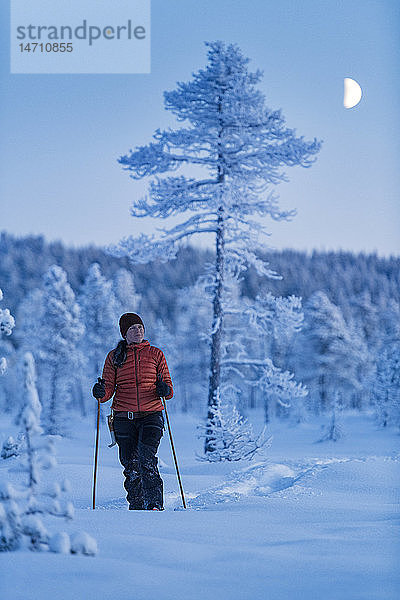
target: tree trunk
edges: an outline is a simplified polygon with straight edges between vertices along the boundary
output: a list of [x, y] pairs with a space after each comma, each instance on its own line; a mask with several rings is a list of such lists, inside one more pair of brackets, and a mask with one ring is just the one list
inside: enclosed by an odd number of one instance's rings
[[31, 494], [32, 494], [37, 481], [34, 475], [34, 453], [32, 448], [30, 431], [26, 426], [25, 430], [25, 434], [27, 449], [27, 457], [29, 476], [29, 481], [28, 486]]
[[54, 435], [59, 433], [58, 429], [57, 416], [57, 409], [56, 386], [56, 369], [54, 366], [51, 370], [50, 391], [49, 408], [48, 423], [48, 427], [47, 431], [49, 435]]
[[[216, 406], [219, 397], [220, 379], [220, 364], [221, 344], [223, 321], [223, 315], [222, 296], [224, 273], [224, 208], [220, 205], [218, 211], [216, 239], [216, 258], [215, 281], [215, 287], [213, 303], [213, 317], [211, 341], [211, 350], [207, 421], [210, 426], [213, 417], [213, 413], [212, 408]], [[223, 194], [222, 188], [225, 178], [223, 166], [222, 137], [224, 125], [222, 117], [222, 96], [219, 96], [218, 101], [219, 122], [218, 145], [218, 183], [220, 186], [220, 193]], [[211, 427], [206, 430], [205, 446], [204, 450], [206, 454], [214, 450], [212, 442], [212, 431]]]
[[182, 411], [183, 413], [187, 413], [189, 409], [188, 402], [187, 393], [187, 389], [185, 381], [185, 379], [182, 384], [182, 396], [183, 400], [181, 401], [183, 402], [182, 407]]
[[[210, 381], [208, 391], [208, 409], [207, 420], [209, 424], [213, 417], [213, 413], [210, 409], [216, 405], [219, 393], [221, 364], [221, 342], [223, 318], [222, 297], [222, 290], [224, 275], [224, 219], [223, 208], [220, 206], [218, 217], [217, 240], [216, 244], [217, 248], [215, 266], [215, 288], [213, 304], [213, 319], [211, 339]], [[204, 450], [206, 454], [213, 451], [211, 440], [212, 429], [207, 429]]]
[[75, 393], [78, 400], [79, 405], [81, 413], [81, 416], [85, 418], [87, 415], [85, 399], [84, 394], [82, 387], [82, 382], [80, 381], [79, 383], [74, 386]]
[[268, 394], [265, 394], [264, 401], [264, 422], [265, 424], [269, 424], [270, 420], [269, 409], [269, 398]]
[[321, 412], [326, 412], [327, 408], [327, 397], [326, 380], [325, 375], [323, 372], [319, 377], [319, 392], [320, 400]]
[[250, 409], [255, 409], [256, 405], [256, 391], [254, 386], [251, 386], [250, 391]]

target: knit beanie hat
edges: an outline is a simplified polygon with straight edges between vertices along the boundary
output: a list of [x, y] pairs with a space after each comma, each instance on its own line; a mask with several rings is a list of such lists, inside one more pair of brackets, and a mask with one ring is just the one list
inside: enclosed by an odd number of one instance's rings
[[119, 324], [121, 335], [124, 339], [127, 332], [130, 327], [135, 324], [140, 324], [144, 327], [143, 321], [138, 314], [132, 313], [125, 313], [120, 317]]

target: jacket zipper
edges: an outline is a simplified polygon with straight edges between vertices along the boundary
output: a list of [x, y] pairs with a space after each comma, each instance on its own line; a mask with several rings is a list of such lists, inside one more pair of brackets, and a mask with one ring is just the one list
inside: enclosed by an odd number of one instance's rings
[[140, 412], [139, 397], [138, 375], [138, 365], [140, 362], [140, 357], [137, 357], [136, 347], [135, 349], [134, 347], [135, 361], [135, 374], [136, 382], [137, 400], [138, 412]]

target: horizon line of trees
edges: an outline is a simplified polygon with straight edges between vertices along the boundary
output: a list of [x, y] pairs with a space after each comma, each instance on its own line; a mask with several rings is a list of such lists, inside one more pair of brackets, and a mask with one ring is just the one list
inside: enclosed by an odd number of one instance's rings
[[[36, 259], [35, 287], [26, 294], [12, 312], [16, 319], [14, 334], [1, 340], [0, 356], [6, 356], [10, 367], [0, 381], [0, 403], [5, 411], [19, 412], [22, 391], [19, 387], [19, 363], [25, 351], [32, 350], [37, 364], [40, 395], [45, 408], [47, 431], [57, 431], [63, 425], [66, 412], [71, 409], [83, 415], [94, 412], [95, 404], [90, 397], [91, 386], [100, 373], [106, 353], [119, 339], [118, 316], [127, 311], [139, 312], [143, 316], [150, 341], [164, 350], [174, 378], [176, 394], [170, 408], [204, 415], [207, 404], [207, 378], [210, 347], [207, 342], [207, 330], [211, 325], [211, 311], [201, 278], [170, 290], [168, 296], [163, 295], [163, 310], [170, 318], [164, 318], [148, 304], [149, 290], [138, 286], [137, 268], [121, 269], [117, 260], [112, 277], [106, 277], [98, 263], [90, 264], [83, 282], [75, 293], [65, 270], [58, 265], [51, 265], [43, 275], [40, 261]], [[343, 297], [345, 301], [340, 307], [324, 290], [315, 291], [302, 300], [297, 296], [274, 296], [267, 288], [284, 282], [261, 279], [257, 301], [258, 308], [248, 322], [263, 328], [264, 333], [253, 342], [251, 329], [237, 327], [237, 314], [244, 314], [253, 303], [244, 291], [249, 290], [244, 281], [241, 291], [233, 285], [234, 308], [227, 322], [229, 342], [224, 349], [224, 361], [240, 356], [240, 342], [244, 340], [255, 365], [260, 356], [272, 361], [285, 375], [285, 390], [290, 383], [293, 397], [288, 400], [279, 394], [279, 374], [274, 371], [275, 381], [268, 381], [269, 394], [254, 386], [254, 378], [236, 376], [235, 371], [223, 384], [223, 395], [246, 416], [251, 409], [263, 408], [266, 422], [274, 417], [291, 418], [300, 423], [309, 414], [329, 413], [340, 408], [373, 409], [381, 426], [400, 425], [400, 303], [389, 294], [393, 288], [390, 274], [388, 286], [382, 285], [377, 304], [372, 301], [370, 290], [384, 274], [370, 260], [371, 272], [365, 272], [365, 286], [361, 293]], [[188, 247], [175, 261], [175, 281], [187, 281], [186, 258], [196, 256], [197, 250]], [[336, 268], [314, 270], [316, 280], [334, 288], [334, 277], [343, 267], [342, 263]], [[347, 275], [362, 270], [355, 257], [346, 267]], [[152, 265], [147, 265], [147, 280], [152, 282]], [[289, 289], [296, 289], [297, 282], [285, 282]], [[392, 263], [385, 273], [396, 273]], [[12, 306], [12, 298], [6, 294], [7, 306]], [[314, 255], [320, 265], [324, 265], [320, 255]], [[257, 325], [253, 319], [257, 317], [263, 321]], [[290, 373], [294, 373], [295, 381], [290, 382]], [[293, 270], [298, 279], [302, 274]]]
[[[2, 231], [0, 235], [0, 282], [11, 312], [15, 313], [20, 302], [28, 293], [41, 285], [41, 278], [51, 265], [56, 264], [64, 269], [72, 289], [76, 295], [84, 281], [91, 264], [98, 263], [103, 274], [107, 279], [111, 279], [119, 269], [126, 269], [134, 274], [136, 288], [140, 291], [146, 309], [154, 315], [155, 320], [161, 319], [174, 331], [177, 312], [174, 299], [177, 292], [194, 284], [204, 270], [204, 265], [212, 259], [214, 252], [189, 245], [180, 249], [174, 263], [161, 263], [155, 260], [146, 265], [137, 264], [133, 266], [128, 258], [111, 256], [104, 248], [91, 245], [78, 248], [69, 247], [61, 242], [46, 242], [43, 235], [18, 236]], [[346, 319], [352, 317], [351, 299], [358, 295], [366, 295], [375, 307], [385, 306], [390, 300], [400, 304], [400, 257], [380, 257], [375, 253], [343, 251], [315, 251], [309, 252], [293, 249], [284, 249], [264, 253], [274, 270], [283, 276], [279, 281], [260, 276], [251, 268], [244, 274], [240, 294], [253, 299], [263, 289], [277, 296], [298, 295], [304, 303], [314, 292], [323, 291], [342, 311]], [[163, 299], [160, 303], [160, 289]]]

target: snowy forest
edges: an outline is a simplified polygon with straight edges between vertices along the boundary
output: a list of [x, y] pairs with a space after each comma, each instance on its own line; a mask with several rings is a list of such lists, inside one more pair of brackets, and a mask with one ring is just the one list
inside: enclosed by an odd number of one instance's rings
[[[60, 355], [60, 370], [65, 369], [65, 381], [61, 384], [66, 409], [83, 416], [95, 410], [90, 392], [93, 383], [101, 373], [105, 355], [119, 341], [118, 318], [124, 311], [136, 311], [143, 316], [150, 341], [163, 349], [169, 362], [176, 390], [170, 410], [190, 412], [200, 418], [205, 417], [207, 408], [207, 388], [210, 350], [206, 336], [210, 323], [210, 301], [202, 290], [201, 277], [206, 264], [212, 260], [214, 253], [189, 246], [181, 249], [175, 262], [132, 265], [128, 259], [115, 257], [96, 247], [72, 249], [59, 242], [47, 243], [42, 236], [17, 238], [3, 231], [0, 238], [0, 278], [4, 295], [2, 303], [16, 319], [12, 335], [1, 337], [1, 356], [6, 358], [9, 368], [0, 380], [1, 405], [3, 410], [17, 415], [21, 401], [18, 366], [28, 348], [33, 353], [39, 373], [47, 373], [50, 358], [44, 358], [46, 347], [49, 351], [52, 338], [65, 343], [69, 362]], [[374, 411], [380, 426], [400, 426], [399, 397], [400, 260], [396, 257], [382, 258], [374, 254], [339, 252], [314, 252], [310, 254], [289, 249], [271, 252], [265, 257], [282, 279], [269, 279], [250, 268], [241, 281], [236, 297], [244, 309], [259, 296], [268, 315], [268, 329], [261, 337], [247, 330], [255, 356], [262, 351], [277, 367], [294, 374], [294, 380], [308, 393], [280, 400], [277, 395], [235, 377], [235, 406], [244, 417], [253, 409], [262, 408], [266, 421], [274, 417], [291, 420], [306, 419], [308, 414], [325, 413], [328, 421], [338, 400], [339, 407]], [[39, 376], [42, 398], [54, 427], [63, 430], [63, 416], [53, 413], [57, 408], [51, 404], [51, 381]], [[49, 313], [43, 314], [43, 306], [49, 306], [51, 298], [64, 303], [62, 315], [58, 313], [51, 322]], [[66, 340], [56, 338], [56, 332], [67, 325]], [[72, 368], [75, 374], [72, 383], [69, 376]], [[339, 389], [339, 401], [335, 394]]]

